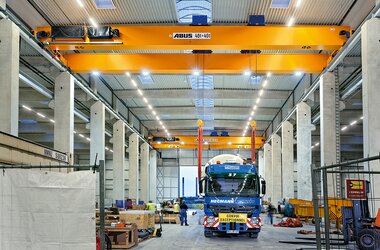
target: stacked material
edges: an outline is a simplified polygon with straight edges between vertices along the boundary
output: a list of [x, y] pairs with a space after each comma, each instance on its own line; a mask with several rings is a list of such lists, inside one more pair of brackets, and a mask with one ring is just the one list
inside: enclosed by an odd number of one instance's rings
[[303, 227], [303, 225], [300, 219], [299, 218], [295, 219], [288, 217], [286, 217], [282, 219], [280, 223], [276, 224], [273, 224], [273, 226], [278, 227]]
[[131, 223], [135, 223], [136, 224], [138, 229], [143, 229], [154, 228], [155, 226], [155, 215], [154, 211], [146, 210], [129, 210], [125, 211], [121, 211], [119, 216], [120, 218], [120, 222], [127, 224]]

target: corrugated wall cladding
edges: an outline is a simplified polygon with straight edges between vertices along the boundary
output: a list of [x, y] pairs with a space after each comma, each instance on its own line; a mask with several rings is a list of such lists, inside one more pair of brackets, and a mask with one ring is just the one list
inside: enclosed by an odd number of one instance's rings
[[[100, 24], [124, 24], [147, 23], [177, 23], [177, 15], [175, 7], [175, 2], [172, 0], [113, 0], [116, 9], [97, 9], [92, 0], [82, 0], [88, 13]], [[75, 0], [58, 1], [46, 0], [33, 0], [52, 21], [56, 25], [64, 25], [88, 23], [88, 15], [82, 7], [81, 9]]]
[[355, 0], [303, 0], [301, 6], [295, 9], [296, 0], [291, 0], [289, 8], [271, 8], [271, 4], [272, 0], [214, 0], [212, 8], [213, 12], [212, 14], [214, 23], [248, 23], [248, 15], [265, 15], [266, 23], [271, 24], [285, 24], [291, 16], [295, 16], [295, 24], [322, 25], [326, 25], [339, 24], [354, 1]]

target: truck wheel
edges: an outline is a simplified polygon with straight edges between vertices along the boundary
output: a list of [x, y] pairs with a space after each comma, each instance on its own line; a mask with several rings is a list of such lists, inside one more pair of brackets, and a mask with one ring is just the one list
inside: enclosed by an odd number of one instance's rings
[[380, 241], [380, 234], [378, 233], [373, 229], [364, 229], [358, 233], [358, 238], [357, 236], [356, 242], [360, 250], [374, 250], [379, 249], [379, 245], [378, 245]]
[[204, 236], [207, 238], [209, 238], [213, 236], [213, 233], [210, 231], [204, 231]]
[[249, 233], [249, 237], [252, 238], [256, 239], [257, 237], [258, 239], [258, 233]]

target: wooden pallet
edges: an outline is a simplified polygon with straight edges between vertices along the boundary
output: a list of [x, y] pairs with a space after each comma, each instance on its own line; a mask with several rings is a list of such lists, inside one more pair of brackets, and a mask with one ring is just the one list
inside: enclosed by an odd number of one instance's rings
[[112, 249], [128, 249], [138, 244], [139, 241], [138, 236], [137, 226], [134, 224], [130, 225], [129, 225], [124, 228], [106, 228], [105, 231], [106, 233], [109, 237], [111, 241], [112, 245]]

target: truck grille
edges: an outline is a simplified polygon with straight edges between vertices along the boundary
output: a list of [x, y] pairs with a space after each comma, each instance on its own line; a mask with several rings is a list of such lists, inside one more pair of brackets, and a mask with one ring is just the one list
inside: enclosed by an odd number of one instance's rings
[[249, 216], [247, 217], [251, 217], [254, 210], [259, 208], [256, 206], [237, 206], [237, 207], [229, 205], [208, 205], [208, 208], [213, 211], [214, 216], [218, 216], [219, 213], [245, 213]]

